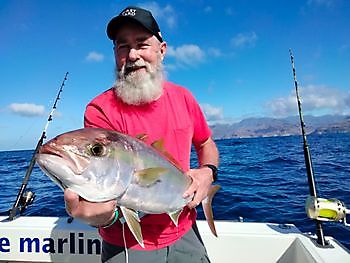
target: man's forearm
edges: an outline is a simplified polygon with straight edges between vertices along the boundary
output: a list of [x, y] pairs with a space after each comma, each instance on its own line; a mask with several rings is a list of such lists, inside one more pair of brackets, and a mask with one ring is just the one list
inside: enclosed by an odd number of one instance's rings
[[196, 149], [198, 158], [199, 165], [201, 166], [205, 164], [211, 164], [217, 166], [218, 166], [219, 162], [219, 155], [217, 147], [214, 141], [210, 138]]

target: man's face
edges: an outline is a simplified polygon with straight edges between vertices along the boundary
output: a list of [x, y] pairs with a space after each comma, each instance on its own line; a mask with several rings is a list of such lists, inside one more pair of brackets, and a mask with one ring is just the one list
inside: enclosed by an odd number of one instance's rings
[[[114, 51], [117, 68], [119, 72], [127, 63], [132, 64], [136, 63], [136, 65], [139, 60], [150, 63], [150, 65], [154, 67], [158, 65], [164, 57], [166, 50], [166, 42], [160, 43], [158, 39], [141, 26], [134, 24], [125, 24], [122, 28], [118, 30], [114, 43], [115, 44]], [[145, 66], [134, 66], [126, 69], [126, 74], [131, 73], [140, 73], [146, 71]]]
[[114, 48], [117, 71], [116, 73], [117, 79], [114, 86], [116, 95], [125, 103], [131, 105], [137, 105], [149, 103], [156, 100], [161, 96], [162, 92], [163, 73], [162, 62], [166, 49], [166, 43], [164, 42], [160, 43], [158, 39], [142, 27], [135, 24], [129, 24], [123, 26], [116, 34], [115, 46]]

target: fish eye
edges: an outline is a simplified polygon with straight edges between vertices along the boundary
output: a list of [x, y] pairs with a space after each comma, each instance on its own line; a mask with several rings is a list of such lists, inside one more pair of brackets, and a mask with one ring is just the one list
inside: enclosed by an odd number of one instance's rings
[[105, 147], [101, 144], [97, 143], [93, 145], [92, 145], [90, 149], [90, 151], [93, 156], [97, 156], [97, 157], [101, 156], [105, 154]]

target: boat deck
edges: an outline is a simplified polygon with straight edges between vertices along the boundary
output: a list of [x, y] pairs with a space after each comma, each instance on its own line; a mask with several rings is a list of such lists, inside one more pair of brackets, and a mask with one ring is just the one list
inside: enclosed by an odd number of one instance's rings
[[[212, 235], [206, 221], [198, 221], [198, 226], [212, 262], [248, 262], [278, 262], [282, 263], [305, 262], [332, 262], [336, 263], [343, 262], [350, 262], [350, 253], [343, 246], [331, 237], [325, 237], [331, 244], [325, 248], [318, 247], [313, 236], [303, 234], [293, 225], [282, 225], [266, 223], [235, 222], [229, 221], [215, 221], [218, 238]], [[75, 220], [69, 224], [66, 217], [21, 217], [8, 223], [5, 217], [0, 217], [0, 262], [80, 262], [84, 263], [95, 262], [100, 262], [101, 242], [96, 229]]]

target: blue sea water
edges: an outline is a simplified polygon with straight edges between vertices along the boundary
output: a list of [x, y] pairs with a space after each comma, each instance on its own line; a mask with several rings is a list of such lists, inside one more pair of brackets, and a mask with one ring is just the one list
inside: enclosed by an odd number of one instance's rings
[[[217, 142], [220, 154], [220, 170], [218, 182], [222, 187], [214, 199], [214, 219], [233, 220], [243, 217], [244, 221], [253, 222], [293, 223], [303, 232], [315, 232], [315, 223], [306, 216], [304, 205], [309, 191], [304, 160], [302, 141], [301, 136], [292, 136], [288, 137], [281, 137], [219, 140]], [[337, 198], [350, 205], [350, 134], [328, 134], [326, 135], [312, 135], [308, 137], [314, 167], [318, 196], [325, 198]], [[13, 204], [32, 155], [34, 151], [6, 151], [0, 153], [0, 212], [8, 210]], [[62, 191], [36, 166], [33, 171], [27, 189], [36, 192], [35, 202], [25, 211], [25, 215], [46, 216], [66, 216]], [[325, 235], [333, 236], [350, 250], [350, 228], [338, 223], [324, 223], [323, 226]], [[195, 154], [191, 155], [191, 164], [196, 167]], [[204, 217], [199, 208], [199, 219]]]

